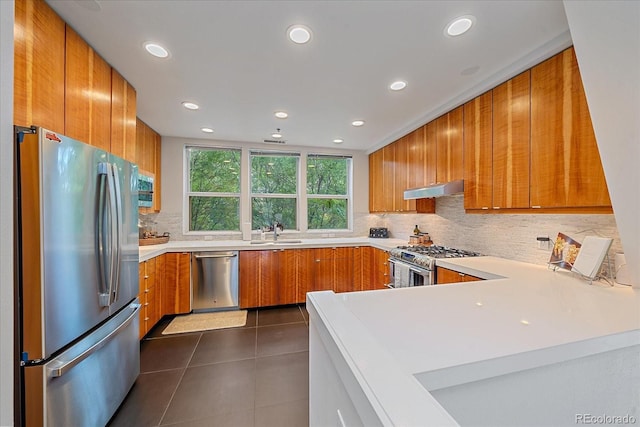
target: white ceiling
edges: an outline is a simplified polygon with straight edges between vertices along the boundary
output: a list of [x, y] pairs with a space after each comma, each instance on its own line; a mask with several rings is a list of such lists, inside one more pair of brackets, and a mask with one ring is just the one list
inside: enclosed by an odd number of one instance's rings
[[[260, 142], [280, 127], [287, 144], [371, 151], [397, 138], [571, 44], [562, 1], [181, 1], [47, 0], [51, 7], [136, 88], [138, 117], [164, 136]], [[443, 35], [445, 25], [458, 15], [475, 15], [476, 23], [467, 34], [454, 38]], [[304, 24], [313, 30], [312, 41], [305, 45], [295, 45], [286, 38], [286, 29], [293, 24]], [[145, 41], [161, 42], [171, 53], [165, 60], [149, 56], [142, 47]], [[391, 92], [387, 85], [399, 78], [408, 82], [406, 90]], [[186, 100], [196, 102], [202, 108], [187, 112], [180, 104]], [[281, 120], [272, 115], [277, 109], [289, 112], [289, 119]], [[358, 129], [350, 124], [355, 118], [367, 121]], [[216, 132], [207, 136], [199, 128], [212, 127]], [[332, 143], [333, 138], [343, 138], [345, 142], [339, 146]]]

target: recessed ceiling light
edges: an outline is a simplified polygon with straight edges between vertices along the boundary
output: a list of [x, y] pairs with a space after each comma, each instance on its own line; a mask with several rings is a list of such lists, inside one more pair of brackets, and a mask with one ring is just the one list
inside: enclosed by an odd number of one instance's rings
[[399, 91], [405, 88], [406, 88], [407, 84], [405, 81], [399, 81], [396, 81], [391, 84], [390, 84], [389, 88], [394, 91]]
[[467, 15], [456, 18], [447, 25], [445, 29], [445, 34], [453, 37], [458, 36], [465, 33], [471, 28], [475, 21], [475, 17], [471, 15]]
[[196, 104], [191, 102], [184, 101], [186, 102], [182, 102], [183, 107], [190, 110], [198, 110], [199, 108], [200, 107]]
[[358, 127], [363, 126], [365, 122], [362, 120], [356, 120], [352, 122], [352, 125], [356, 127]]
[[282, 138], [282, 135], [279, 130], [278, 131], [270, 135], [274, 138], [279, 139], [277, 138]]
[[144, 44], [144, 48], [148, 51], [147, 52], [156, 57], [161, 58], [166, 58], [169, 56], [169, 52], [163, 47], [156, 43], [148, 42]]
[[276, 111], [274, 114], [276, 118], [283, 119], [287, 118], [289, 114], [283, 111]]
[[212, 128], [204, 127], [200, 129], [202, 130], [200, 131], [207, 133], [212, 133], [215, 131]]
[[337, 138], [333, 140], [333, 143], [338, 144], [340, 144], [344, 142], [344, 140], [340, 138]]
[[297, 44], [304, 44], [310, 41], [311, 37], [311, 30], [307, 27], [303, 25], [293, 25], [288, 28], [287, 33], [290, 40]]

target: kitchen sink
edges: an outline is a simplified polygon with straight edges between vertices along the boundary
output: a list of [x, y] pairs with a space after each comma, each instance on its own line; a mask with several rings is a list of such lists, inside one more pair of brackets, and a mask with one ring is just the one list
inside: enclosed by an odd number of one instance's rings
[[296, 239], [283, 239], [281, 240], [274, 241], [270, 240], [267, 240], [251, 241], [250, 244], [263, 245], [268, 245], [289, 244], [297, 244], [302, 243], [302, 240]]

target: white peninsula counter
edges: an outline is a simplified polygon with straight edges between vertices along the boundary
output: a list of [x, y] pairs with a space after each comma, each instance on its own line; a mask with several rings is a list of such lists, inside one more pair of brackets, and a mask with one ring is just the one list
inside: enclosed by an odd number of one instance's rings
[[[566, 271], [553, 272], [545, 267], [491, 257], [479, 257], [439, 261], [437, 265], [490, 280], [446, 285], [341, 294], [337, 295], [330, 291], [307, 294], [307, 308], [310, 314], [310, 426], [341, 425], [429, 426], [434, 425], [547, 425], [552, 426], [586, 424], [588, 417], [622, 417], [640, 424], [640, 290], [618, 285], [589, 284]], [[624, 424], [623, 418], [610, 418], [614, 423]]]

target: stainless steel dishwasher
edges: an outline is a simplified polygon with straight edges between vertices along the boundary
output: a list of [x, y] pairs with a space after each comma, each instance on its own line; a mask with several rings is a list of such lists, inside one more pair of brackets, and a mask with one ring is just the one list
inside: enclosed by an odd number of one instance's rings
[[238, 309], [238, 251], [220, 251], [218, 252], [206, 252], [194, 253], [192, 259], [192, 307], [194, 312]]

